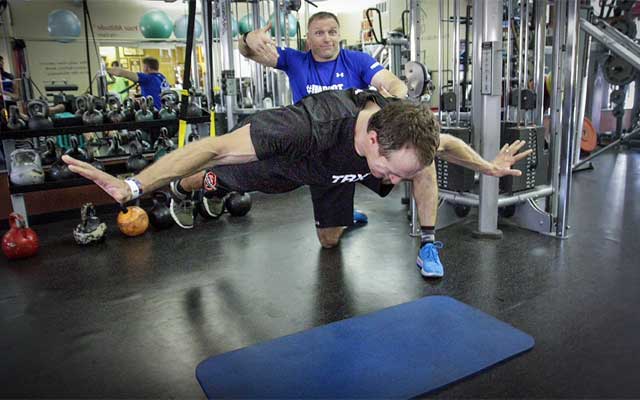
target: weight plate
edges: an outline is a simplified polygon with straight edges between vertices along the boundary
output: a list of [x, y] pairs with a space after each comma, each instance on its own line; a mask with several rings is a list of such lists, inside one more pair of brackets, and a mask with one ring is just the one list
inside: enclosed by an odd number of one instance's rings
[[632, 65], [621, 58], [613, 55], [610, 55], [603, 64], [603, 71], [605, 79], [611, 84], [620, 86], [625, 85], [634, 80], [636, 72]]

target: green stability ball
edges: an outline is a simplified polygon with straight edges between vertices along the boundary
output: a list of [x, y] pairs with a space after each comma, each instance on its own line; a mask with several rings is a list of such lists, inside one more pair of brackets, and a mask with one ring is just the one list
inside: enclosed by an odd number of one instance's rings
[[[288, 14], [287, 26], [285, 29], [285, 18], [281, 14], [280, 21], [280, 29], [283, 36], [287, 34], [291, 37], [295, 36], [297, 32], [297, 20], [295, 16], [291, 14]], [[275, 37], [276, 33], [275, 28], [275, 18], [273, 13], [268, 21], [272, 24], [271, 35]]]
[[67, 43], [73, 41], [73, 38], [79, 37], [81, 32], [81, 24], [79, 19], [76, 14], [69, 10], [63, 9], [58, 9], [49, 13], [48, 18], [48, 30], [49, 36], [57, 38], [59, 42]]
[[166, 13], [160, 10], [150, 10], [144, 14], [140, 20], [139, 25], [142, 34], [145, 38], [154, 39], [166, 39], [171, 36], [173, 29], [173, 22]]
[[[219, 18], [218, 18], [214, 20], [212, 25], [213, 35], [214, 38], [219, 38]], [[232, 37], [236, 37], [238, 34], [238, 24], [237, 19], [233, 16], [231, 17], [232, 27]]]
[[[258, 29], [253, 27], [253, 16], [252, 14], [248, 14], [239, 20], [239, 33], [242, 35], [246, 33], [250, 32], [256, 29]], [[260, 17], [259, 20], [259, 27], [263, 27], [267, 24], [264, 18]]]
[[[188, 25], [188, 16], [184, 16], [180, 17], [175, 21], [174, 26], [174, 34], [176, 38], [181, 39], [185, 39]], [[199, 39], [202, 33], [202, 26], [196, 18], [194, 26], [194, 38]]]

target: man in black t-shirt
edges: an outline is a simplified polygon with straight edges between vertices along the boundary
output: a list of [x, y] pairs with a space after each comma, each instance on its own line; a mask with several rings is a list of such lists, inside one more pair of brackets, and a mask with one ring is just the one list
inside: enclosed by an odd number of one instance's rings
[[[207, 168], [204, 185], [208, 195], [221, 197], [232, 191], [261, 191], [267, 193], [280, 193], [292, 190], [304, 185], [334, 186], [359, 181], [382, 196], [388, 194], [392, 186], [404, 180], [412, 180], [420, 220], [427, 219], [429, 210], [425, 206], [429, 181], [424, 170], [432, 163], [435, 156], [493, 176], [520, 175], [520, 171], [511, 169], [511, 165], [529, 155], [530, 150], [518, 154], [525, 142], [519, 141], [504, 146], [493, 162], [484, 160], [462, 141], [449, 135], [440, 135], [437, 119], [426, 107], [404, 100], [389, 101], [377, 93], [352, 89], [345, 91], [330, 91], [308, 96], [295, 105], [256, 113], [245, 124], [227, 135], [204, 139], [169, 154], [135, 176], [122, 181], [87, 164], [64, 155], [63, 160], [70, 165], [71, 170], [93, 181], [117, 201], [123, 203], [168, 184], [176, 178], [187, 176]], [[328, 220], [345, 211], [343, 206], [324, 202], [314, 205], [314, 213]], [[323, 247], [333, 247], [339, 242], [340, 234], [335, 237], [319, 237]], [[428, 262], [427, 255], [419, 254], [417, 264]]]

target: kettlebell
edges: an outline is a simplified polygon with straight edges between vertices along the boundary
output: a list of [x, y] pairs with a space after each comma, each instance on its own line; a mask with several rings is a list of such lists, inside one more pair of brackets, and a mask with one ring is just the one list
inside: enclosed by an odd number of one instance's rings
[[115, 156], [119, 155], [126, 154], [126, 150], [121, 146], [121, 138], [119, 134], [117, 134], [111, 137], [111, 143], [109, 148], [107, 151], [107, 155], [110, 156]]
[[74, 178], [78, 176], [78, 175], [74, 173], [69, 169], [67, 164], [60, 158], [51, 166], [49, 172], [49, 178], [55, 181], [59, 181]]
[[126, 98], [123, 105], [123, 110], [122, 112], [124, 116], [123, 122], [134, 121], [135, 119], [135, 108], [134, 104], [135, 102], [130, 98]]
[[70, 156], [81, 161], [88, 161], [89, 158], [85, 150], [79, 147], [79, 139], [75, 136], [70, 136], [70, 142], [71, 148], [66, 151], [65, 154]]
[[106, 229], [107, 229], [106, 223], [100, 221], [100, 220], [96, 215], [95, 206], [91, 203], [84, 203], [81, 208], [81, 221], [73, 231], [74, 240], [80, 245], [85, 245], [102, 242], [105, 238]]
[[130, 206], [126, 208], [122, 208], [117, 217], [118, 228], [124, 235], [132, 237], [141, 235], [145, 233], [149, 224], [149, 218], [146, 212], [141, 208], [137, 206]]
[[158, 118], [158, 110], [155, 106], [154, 98], [150, 95], [146, 97], [146, 101], [148, 110], [151, 112], [154, 118], [154, 119]]
[[186, 110], [187, 117], [200, 117], [204, 114], [203, 113], [202, 109], [197, 105], [195, 96], [191, 96], [189, 100], [189, 103], [187, 107], [187, 112]]
[[85, 125], [98, 125], [103, 123], [104, 119], [103, 113], [95, 108], [97, 98], [92, 97], [88, 97], [87, 106], [87, 110], [83, 113], [82, 120]]
[[87, 104], [88, 98], [85, 94], [80, 96], [75, 97], [75, 109], [76, 107], [75, 115], [79, 117], [82, 117], [87, 110], [88, 109]]
[[54, 163], [58, 159], [59, 155], [58, 149], [56, 145], [56, 140], [50, 136], [46, 141], [47, 150], [43, 152], [41, 157], [43, 165], [49, 165]]
[[9, 216], [9, 220], [10, 230], [2, 237], [2, 250], [7, 258], [12, 259], [26, 258], [35, 255], [39, 248], [39, 240], [37, 234], [30, 228], [26, 227], [26, 222], [23, 216], [17, 213], [11, 213]]
[[161, 97], [162, 108], [159, 112], [160, 119], [177, 119], [177, 113], [175, 107], [176, 102], [178, 97], [176, 92], [172, 90], [166, 90], [162, 92]]
[[152, 147], [150, 143], [144, 139], [145, 132], [139, 129], [137, 129], [134, 133], [134, 137], [139, 143], [142, 147], [142, 151], [148, 151], [152, 149]]
[[18, 107], [13, 104], [10, 108], [10, 114], [8, 119], [7, 124], [8, 129], [13, 130], [18, 130], [26, 128], [26, 124], [20, 117]]
[[143, 170], [148, 164], [148, 161], [144, 157], [142, 151], [142, 147], [137, 140], [134, 140], [129, 143], [129, 150], [130, 156], [127, 161], [127, 170], [136, 174]]
[[170, 194], [162, 191], [153, 192], [153, 206], [148, 213], [150, 224], [157, 230], [166, 229], [174, 225], [174, 222], [169, 209]]
[[154, 161], [156, 161], [174, 149], [174, 145], [172, 141], [167, 137], [167, 128], [162, 127], [160, 131], [160, 135], [154, 144], [153, 148], [155, 152], [154, 155]]
[[225, 206], [226, 208], [232, 216], [243, 216], [247, 214], [251, 208], [252, 204], [250, 195], [247, 193], [242, 194], [235, 192], [231, 192], [225, 200]]
[[146, 121], [150, 121], [154, 119], [153, 117], [153, 113], [148, 109], [148, 105], [146, 99], [142, 98], [140, 102], [140, 110], [138, 110], [135, 114], [135, 120], [139, 122]]
[[46, 101], [38, 100], [33, 100], [29, 102], [27, 107], [29, 116], [29, 120], [28, 125], [29, 129], [36, 130], [49, 129], [53, 127], [52, 120], [48, 117], [49, 109], [48, 105]]
[[119, 97], [110, 93], [107, 97], [107, 103], [109, 110], [106, 117], [106, 121], [113, 123], [122, 123], [125, 119], [125, 115], [122, 111], [122, 104]]
[[17, 149], [12, 152], [10, 156], [11, 164], [10, 180], [15, 185], [31, 185], [44, 183], [44, 172], [39, 154], [34, 149]]

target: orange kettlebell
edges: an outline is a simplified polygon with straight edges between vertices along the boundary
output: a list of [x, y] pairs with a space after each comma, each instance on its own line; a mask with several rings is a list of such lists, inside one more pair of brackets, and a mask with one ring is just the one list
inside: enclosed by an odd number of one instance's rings
[[145, 233], [149, 225], [149, 219], [147, 213], [141, 208], [137, 206], [130, 206], [120, 211], [117, 217], [117, 224], [121, 232], [126, 235], [132, 237], [141, 235]]
[[2, 249], [5, 255], [10, 259], [26, 258], [34, 255], [37, 253], [39, 246], [39, 240], [37, 234], [30, 228], [26, 228], [26, 222], [23, 216], [17, 213], [11, 213], [9, 217], [10, 230], [2, 237]]

